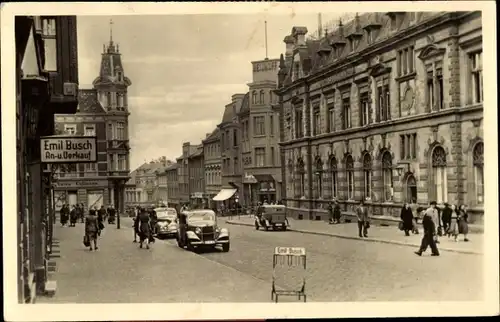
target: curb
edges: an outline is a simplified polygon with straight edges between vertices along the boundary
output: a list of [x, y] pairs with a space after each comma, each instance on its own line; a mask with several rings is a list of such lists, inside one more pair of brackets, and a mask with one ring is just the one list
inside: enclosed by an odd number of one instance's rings
[[[357, 237], [349, 236], [332, 233], [320, 232], [316, 232], [307, 230], [303, 230], [293, 229], [289, 228], [288, 231], [302, 233], [307, 234], [324, 236], [333, 237], [344, 239], [357, 240], [361, 240]], [[411, 244], [404, 242], [371, 238], [363, 238], [362, 240], [371, 242], [375, 242], [389, 244], [393, 244], [412, 247], [418, 247], [421, 245], [415, 244]], [[449, 248], [444, 247], [440, 247], [439, 250], [458, 253], [477, 255], [483, 255], [483, 253], [475, 251], [465, 250], [460, 250]], [[231, 225], [248, 226], [253, 227], [253, 225], [248, 223], [243, 223], [231, 221], [227, 220], [226, 223]]]

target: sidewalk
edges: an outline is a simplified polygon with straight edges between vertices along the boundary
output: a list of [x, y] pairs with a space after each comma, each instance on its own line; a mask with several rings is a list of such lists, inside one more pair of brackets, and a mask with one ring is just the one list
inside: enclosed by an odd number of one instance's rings
[[[423, 231], [421, 229], [419, 235], [404, 236], [404, 232], [393, 226], [381, 226], [372, 224], [372, 226], [369, 230], [369, 238], [359, 238], [357, 231], [357, 223], [344, 223], [331, 225], [324, 221], [319, 221], [299, 220], [289, 219], [290, 226], [288, 230], [302, 233], [328, 236], [340, 238], [362, 240], [367, 241], [402, 245], [416, 247], [420, 246]], [[484, 253], [483, 242], [484, 235], [475, 233], [468, 236], [470, 242], [463, 242], [463, 235], [460, 236], [459, 242], [455, 242], [452, 238], [444, 237], [440, 237], [438, 246], [440, 250], [460, 253], [481, 255]], [[227, 218], [226, 222], [233, 225], [254, 226], [254, 219], [253, 215], [243, 215], [239, 217], [234, 215], [231, 219]]]

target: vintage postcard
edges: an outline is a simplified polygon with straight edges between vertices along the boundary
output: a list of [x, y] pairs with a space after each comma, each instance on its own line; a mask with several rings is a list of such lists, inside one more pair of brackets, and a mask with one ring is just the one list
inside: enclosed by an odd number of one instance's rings
[[486, 1], [386, 2], [76, 3], [10, 3], [1, 5], [3, 222], [5, 319], [10, 321], [175, 320], [329, 317], [485, 316], [499, 313], [498, 275], [497, 114], [495, 3]]

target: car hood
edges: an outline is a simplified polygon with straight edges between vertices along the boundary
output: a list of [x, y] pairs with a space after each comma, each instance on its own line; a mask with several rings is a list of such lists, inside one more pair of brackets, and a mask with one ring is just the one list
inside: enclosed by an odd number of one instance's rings
[[192, 221], [188, 223], [188, 226], [193, 227], [203, 227], [212, 226], [216, 226], [216, 225], [215, 221], [209, 221], [205, 220], [207, 221]]

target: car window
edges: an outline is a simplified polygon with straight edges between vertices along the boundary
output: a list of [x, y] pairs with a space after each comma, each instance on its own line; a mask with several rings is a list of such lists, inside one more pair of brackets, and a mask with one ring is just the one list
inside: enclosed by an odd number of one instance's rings
[[209, 220], [214, 221], [215, 219], [215, 215], [212, 213], [206, 212], [208, 213], [195, 213], [190, 215], [189, 218], [190, 221], [205, 221]]
[[176, 218], [176, 214], [165, 210], [166, 211], [158, 211], [157, 214], [157, 218], [160, 219], [167, 219], [174, 220]]

